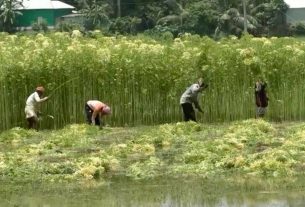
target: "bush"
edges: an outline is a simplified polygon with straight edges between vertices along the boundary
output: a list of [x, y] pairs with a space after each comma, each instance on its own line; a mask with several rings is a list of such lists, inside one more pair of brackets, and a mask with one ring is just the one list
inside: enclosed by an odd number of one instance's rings
[[73, 23], [65, 21], [63, 21], [59, 22], [56, 26], [56, 30], [60, 32], [72, 32], [74, 30], [83, 30], [82, 25], [75, 23]]
[[127, 16], [129, 17], [124, 17], [118, 18], [114, 21], [110, 27], [110, 31], [115, 33], [126, 34], [136, 34], [137, 30], [137, 28], [141, 23], [141, 19], [136, 17], [131, 17]]
[[173, 37], [177, 37], [179, 32], [177, 31], [179, 31], [177, 27], [178, 26], [164, 26], [158, 25], [152, 29], [148, 30], [145, 31], [144, 34], [151, 37], [156, 38], [154, 39], [171, 40], [175, 38]]
[[33, 22], [31, 26], [33, 31], [40, 32], [40, 31], [47, 32], [48, 30], [48, 24], [46, 20], [44, 19], [41, 20], [36, 22]]
[[294, 26], [295, 30], [295, 34], [298, 35], [305, 35], [305, 22], [297, 22]]
[[93, 19], [86, 19], [84, 22], [84, 29], [87, 31], [91, 31], [99, 29], [99, 30], [108, 31], [111, 23], [110, 24], [110, 20], [105, 18], [105, 19], [100, 20], [95, 22], [94, 21]]

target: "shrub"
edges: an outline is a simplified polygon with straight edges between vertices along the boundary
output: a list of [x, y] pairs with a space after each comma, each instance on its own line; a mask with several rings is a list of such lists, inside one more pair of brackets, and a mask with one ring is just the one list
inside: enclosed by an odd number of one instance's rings
[[60, 32], [72, 32], [74, 30], [83, 30], [82, 26], [76, 23], [71, 23], [66, 21], [63, 21], [59, 22], [56, 26], [56, 30]]
[[305, 35], [305, 22], [297, 22], [295, 25], [295, 34], [298, 35]]
[[31, 26], [33, 31], [39, 32], [44, 31], [42, 32], [47, 32], [48, 30], [48, 24], [46, 20], [44, 19], [40, 20], [36, 22], [33, 22]]

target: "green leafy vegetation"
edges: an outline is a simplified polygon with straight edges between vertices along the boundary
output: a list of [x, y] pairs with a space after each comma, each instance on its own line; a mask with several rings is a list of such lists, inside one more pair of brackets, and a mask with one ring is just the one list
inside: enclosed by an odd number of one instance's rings
[[[101, 100], [111, 106], [113, 114], [104, 121], [112, 126], [132, 126], [142, 124], [157, 124], [180, 121], [182, 117], [178, 99], [186, 88], [201, 76], [209, 84], [209, 88], [205, 90], [201, 99], [204, 115], [198, 116], [199, 120], [210, 122], [230, 121], [250, 118], [254, 117], [254, 82], [260, 77], [266, 81], [270, 102], [267, 114], [270, 120], [281, 121], [288, 120], [303, 120], [305, 117], [304, 100], [304, 56], [305, 45], [303, 41], [293, 38], [255, 38], [251, 36], [245, 36], [239, 40], [233, 36], [217, 42], [209, 38], [186, 34], [174, 39], [170, 34], [162, 39], [156, 40], [143, 35], [135, 37], [105, 37], [98, 31], [91, 32], [91, 38], [83, 37], [81, 32], [75, 30], [71, 33], [57, 33], [46, 35], [38, 34], [33, 36], [1, 34], [0, 46], [0, 115], [1, 119], [0, 130], [8, 129], [17, 126], [24, 126], [24, 106], [26, 98], [33, 92], [37, 85], [43, 85], [47, 90], [45, 95], [52, 95], [49, 101], [43, 104], [41, 109], [44, 115], [41, 121], [41, 128], [59, 128], [72, 123], [83, 123], [85, 118], [83, 112], [86, 100], [95, 99]], [[55, 119], [48, 118], [51, 114]]]
[[[86, 14], [87, 20], [91, 22], [91, 28], [86, 28], [91, 30], [95, 29], [108, 30], [105, 25], [110, 24], [110, 32], [122, 34], [132, 34], [157, 30], [162, 31], [170, 32], [175, 36], [181, 33], [188, 32], [194, 34], [213, 36], [220, 37], [228, 35], [240, 35], [244, 29], [244, 22], [247, 22], [249, 33], [260, 36], [280, 35], [280, 36], [289, 34], [289, 29], [286, 23], [285, 16], [288, 7], [283, 0], [272, 1], [268, 0], [258, 0], [254, 1], [246, 0], [178, 0], [168, 0], [164, 1], [154, 0], [141, 1], [137, 0], [120, 0], [116, 1], [106, 0], [66, 0], [65, 2], [73, 4]], [[243, 9], [243, 1], [245, 4], [247, 20], [244, 18]]]
[[217, 177], [241, 177], [249, 179], [262, 178], [293, 178], [303, 175], [305, 164], [305, 143], [304, 139], [305, 127], [303, 123], [274, 124], [261, 120], [254, 120], [253, 119], [225, 124], [200, 124], [192, 122], [184, 123], [168, 124], [152, 127], [118, 128], [105, 128], [101, 130], [95, 127], [86, 125], [70, 125], [61, 130], [37, 132], [16, 128], [3, 132], [0, 136], [0, 177], [5, 180], [36, 180], [52, 182], [81, 182], [94, 180], [99, 181], [106, 181], [115, 175], [133, 179], [150, 179], [160, 177], [198, 177], [212, 180]]
[[10, 32], [10, 33], [15, 31], [14, 25], [16, 18], [17, 15], [21, 15], [23, 14], [19, 11], [15, 10], [15, 8], [17, 8], [21, 6], [22, 5], [22, 1], [14, 0], [0, 0], [0, 31]]
[[[84, 20], [77, 23], [79, 25], [73, 25], [74, 28], [80, 28], [86, 31], [92, 31], [97, 29], [114, 34], [135, 34], [159, 30], [160, 31], [170, 32], [176, 37], [178, 34], [187, 32], [194, 34], [213, 36], [220, 37], [230, 35], [241, 35], [244, 23], [248, 23], [248, 33], [259, 36], [281, 36], [289, 34], [291, 32], [286, 22], [285, 14], [288, 8], [283, 0], [257, 0], [253, 1], [247, 0], [170, 0], [163, 1], [157, 0], [148, 0], [144, 1], [138, 0], [63, 0], [63, 2], [73, 5], [80, 13], [84, 15]], [[14, 24], [16, 21], [16, 16], [22, 13], [16, 9], [23, 1], [9, 0], [0, 0], [0, 31], [11, 32], [15, 32]], [[243, 5], [245, 2], [246, 14], [247, 19], [244, 18]], [[68, 25], [64, 23], [64, 28], [60, 26], [58, 30], [67, 29]], [[40, 26], [34, 23], [33, 27], [36, 31]]]

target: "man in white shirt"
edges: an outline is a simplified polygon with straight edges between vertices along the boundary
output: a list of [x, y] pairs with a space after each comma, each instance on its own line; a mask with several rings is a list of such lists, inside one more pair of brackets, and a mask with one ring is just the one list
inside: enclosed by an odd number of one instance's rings
[[36, 91], [30, 95], [27, 99], [25, 109], [26, 118], [28, 123], [28, 128], [31, 129], [37, 129], [38, 125], [38, 118], [37, 113], [39, 113], [39, 106], [40, 104], [48, 99], [48, 97], [44, 97], [43, 99], [43, 94], [45, 90], [44, 87], [40, 86], [39, 85], [36, 89]]
[[194, 109], [193, 108], [192, 104], [194, 104], [195, 108], [199, 111], [203, 113], [203, 112], [198, 102], [198, 94], [203, 91], [203, 89], [207, 88], [208, 86], [207, 84], [203, 83], [203, 79], [199, 79], [198, 83], [193, 84], [188, 88], [186, 90], [182, 95], [180, 99], [180, 104], [182, 108], [184, 116], [184, 121], [189, 121], [191, 120], [196, 122], [196, 118]]

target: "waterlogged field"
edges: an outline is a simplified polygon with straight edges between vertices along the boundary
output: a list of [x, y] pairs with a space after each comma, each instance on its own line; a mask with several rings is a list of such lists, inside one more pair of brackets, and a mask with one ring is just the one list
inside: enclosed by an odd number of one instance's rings
[[[90, 38], [84, 37], [78, 32], [30, 36], [0, 34], [0, 145], [0, 186], [7, 186], [0, 189], [0, 206], [23, 206], [24, 197], [42, 199], [46, 198], [19, 186], [28, 185], [40, 192], [49, 191], [48, 187], [59, 184], [66, 187], [54, 187], [53, 200], [51, 204], [29, 199], [28, 207], [45, 205], [58, 206], [57, 200], [60, 196], [55, 193], [65, 190], [70, 184], [93, 191], [89, 196], [83, 191], [74, 196], [91, 197], [91, 204], [84, 201], [83, 206], [95, 204], [94, 192], [115, 194], [112, 187], [99, 191], [95, 190], [116, 184], [118, 179], [122, 179], [124, 183], [116, 185], [122, 201], [131, 206], [146, 206], [143, 194], [150, 193], [149, 205], [210, 206], [216, 205], [229, 206], [252, 205], [246, 196], [233, 201], [222, 194], [210, 203], [200, 200], [203, 196], [199, 192], [210, 192], [210, 196], [222, 190], [229, 192], [237, 186], [243, 190], [268, 192], [276, 190], [287, 190], [304, 191], [305, 149], [305, 124], [301, 122], [285, 122], [305, 119], [304, 99], [305, 79], [305, 42], [292, 38], [255, 38], [248, 36], [238, 39], [233, 37], [216, 42], [206, 37], [184, 35], [175, 39], [154, 40], [147, 37], [105, 37], [97, 32]], [[186, 123], [172, 123], [181, 120], [180, 96], [187, 87], [199, 77], [203, 77], [209, 86], [200, 99], [205, 113], [198, 117], [201, 122], [214, 124]], [[41, 124], [42, 131], [25, 130], [24, 107], [27, 96], [41, 83], [47, 88], [46, 95], [51, 95], [50, 100], [42, 106], [43, 117]], [[88, 99], [98, 99], [112, 106], [112, 115], [106, 119], [107, 126], [101, 130], [95, 127], [82, 124], [84, 120], [83, 107]], [[253, 84], [259, 76], [267, 81], [270, 100], [267, 116], [268, 120], [283, 121], [275, 123], [251, 119], [254, 115]], [[259, 206], [302, 206], [304, 199], [296, 194], [289, 195], [282, 192], [273, 197], [279, 201], [275, 205], [270, 196]], [[165, 188], [173, 187], [175, 192], [163, 192], [162, 183], [158, 182], [153, 191], [142, 182], [139, 187], [132, 188], [132, 183], [148, 181], [153, 182], [160, 178], [178, 179]], [[183, 185], [191, 179], [195, 179], [194, 183], [200, 183], [199, 187], [189, 191], [195, 184], [181, 192], [176, 185]], [[104, 205], [109, 206], [118, 206], [111, 195]], [[183, 201], [175, 200], [175, 194], [179, 195], [189, 192]], [[130, 186], [136, 194], [125, 193], [123, 186]], [[137, 195], [139, 199], [134, 202], [130, 201], [131, 195]], [[169, 196], [156, 201], [161, 192]], [[66, 199], [67, 206], [78, 206], [70, 203]], [[62, 198], [69, 197], [63, 192]], [[22, 195], [16, 192], [29, 192]], [[156, 126], [140, 126], [144, 124]]]
[[[52, 95], [51, 99], [45, 104], [42, 110], [46, 117], [41, 123], [44, 128], [59, 128], [72, 123], [80, 123], [84, 121], [83, 111], [84, 103], [89, 99], [99, 99], [110, 105], [113, 110], [113, 115], [106, 121], [113, 126], [132, 126], [140, 124], [156, 124], [181, 121], [181, 113], [179, 105], [179, 98], [187, 86], [194, 82], [198, 77], [203, 76], [209, 86], [201, 100], [205, 114], [199, 119], [210, 122], [238, 120], [254, 117], [253, 85], [259, 75], [268, 82], [268, 91], [270, 99], [270, 104], [268, 115], [271, 120], [304, 120], [305, 116], [304, 100], [305, 78], [305, 45], [304, 41], [291, 38], [254, 38], [246, 36], [239, 40], [234, 37], [217, 42], [206, 37], [192, 36], [187, 34], [175, 39], [155, 40], [143, 36], [133, 37], [106, 37], [96, 32], [92, 38], [86, 38], [76, 31], [71, 35], [67, 33], [39, 34], [35, 36], [21, 36], [0, 34], [0, 130], [24, 125], [24, 110], [25, 100], [38, 84], [44, 85], [47, 89], [46, 95]], [[50, 119], [48, 115], [53, 115], [55, 119]]]
[[184, 123], [168, 124], [152, 127], [118, 128], [105, 128], [101, 130], [92, 126], [82, 125], [70, 125], [61, 130], [37, 132], [20, 128], [14, 128], [0, 134], [0, 178], [5, 180], [18, 181], [75, 182], [81, 183], [89, 181], [95, 181], [99, 183], [109, 180], [112, 176], [119, 176], [135, 180], [140, 179], [151, 179], [159, 177], [198, 177], [206, 179], [213, 179], [221, 177], [240, 176], [247, 179], [254, 178], [264, 178], [268, 177], [279, 178], [284, 181], [303, 175], [305, 167], [305, 123], [283, 124], [273, 124], [260, 120], [247, 120], [226, 124], [218, 124], [214, 125], [191, 123]]

